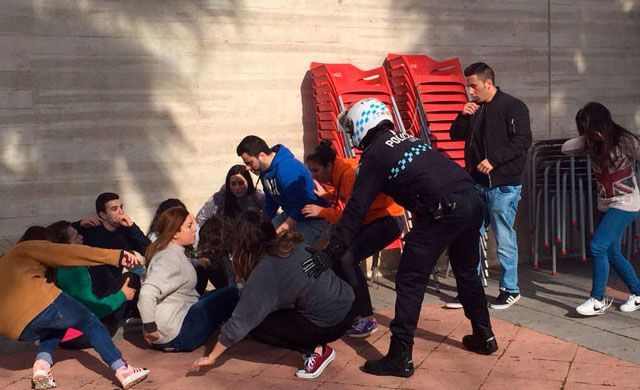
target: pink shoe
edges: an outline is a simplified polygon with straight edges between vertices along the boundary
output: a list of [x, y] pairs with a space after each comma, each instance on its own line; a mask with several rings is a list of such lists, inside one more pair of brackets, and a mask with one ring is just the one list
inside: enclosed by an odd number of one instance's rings
[[138, 368], [128, 365], [124, 367], [117, 370], [115, 374], [121, 385], [123, 389], [128, 389], [132, 387], [146, 378], [149, 374], [150, 370], [143, 368]]

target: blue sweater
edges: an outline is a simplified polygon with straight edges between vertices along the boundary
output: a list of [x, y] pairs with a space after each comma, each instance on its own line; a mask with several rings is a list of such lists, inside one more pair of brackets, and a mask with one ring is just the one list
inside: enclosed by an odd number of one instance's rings
[[282, 208], [286, 215], [299, 222], [305, 218], [300, 211], [306, 204], [315, 204], [326, 207], [328, 203], [314, 193], [315, 185], [310, 172], [300, 161], [296, 160], [293, 154], [284, 145], [276, 145], [273, 149], [276, 153], [269, 168], [261, 174], [261, 179], [265, 193], [265, 202], [264, 209], [266, 214], [271, 218], [275, 217], [277, 212], [278, 208]]

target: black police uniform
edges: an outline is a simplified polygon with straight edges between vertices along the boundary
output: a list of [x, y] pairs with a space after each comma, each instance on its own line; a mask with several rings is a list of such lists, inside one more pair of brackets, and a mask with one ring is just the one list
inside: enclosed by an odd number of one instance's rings
[[397, 296], [394, 319], [391, 323], [392, 339], [390, 349], [390, 355], [394, 347], [410, 354], [428, 278], [439, 257], [448, 246], [450, 262], [456, 278], [459, 296], [466, 316], [475, 325], [490, 329], [490, 322], [486, 299], [480, 277], [477, 273], [479, 230], [484, 212], [482, 201], [473, 188], [473, 181], [463, 169], [439, 152], [432, 149], [422, 141], [407, 134], [390, 131], [379, 131], [373, 135], [361, 157], [353, 192], [340, 220], [333, 230], [326, 252], [333, 259], [339, 258], [347, 244], [351, 242], [359, 230], [366, 212], [377, 194], [383, 192], [414, 215], [413, 229], [403, 238], [405, 242], [396, 277]]

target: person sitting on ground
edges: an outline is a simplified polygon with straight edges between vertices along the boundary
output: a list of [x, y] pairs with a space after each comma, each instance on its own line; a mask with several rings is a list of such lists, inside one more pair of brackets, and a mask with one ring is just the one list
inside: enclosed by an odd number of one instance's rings
[[[198, 359], [193, 364], [194, 368], [212, 365], [225, 350], [240, 341], [251, 332], [254, 337], [267, 344], [303, 352], [305, 359], [304, 368], [295, 373], [298, 378], [315, 379], [335, 357], [336, 353], [328, 344], [342, 336], [350, 327], [355, 317], [354, 294], [350, 286], [331, 271], [324, 273], [317, 279], [308, 278], [300, 271], [301, 263], [309, 256], [300, 234], [288, 230], [278, 235], [268, 216], [252, 211], [246, 211], [231, 223], [231, 244], [232, 262], [237, 275], [246, 281], [239, 302], [230, 319], [222, 328], [217, 342], [209, 355]], [[201, 243], [208, 245], [209, 240], [220, 240], [220, 234], [201, 234]]]
[[[129, 279], [125, 280], [118, 291], [102, 298], [96, 296], [93, 292], [88, 266], [75, 266], [73, 267], [62, 267], [55, 270], [55, 277], [56, 285], [63, 291], [80, 302], [98, 317], [109, 333], [113, 337], [124, 320], [124, 316], [129, 304], [137, 305], [137, 290], [128, 285]], [[59, 221], [48, 226], [47, 229], [52, 235], [53, 242], [63, 244], [83, 244], [83, 238], [69, 221]], [[87, 338], [82, 336], [81, 331], [70, 329], [59, 346], [70, 349], [88, 349], [91, 345]]]
[[[355, 293], [355, 301], [358, 308], [357, 317], [347, 335], [353, 337], [367, 337], [376, 331], [377, 325], [374, 315], [365, 274], [360, 266], [362, 261], [387, 247], [391, 243], [401, 234], [404, 223], [403, 215], [405, 211], [389, 197], [380, 192], [367, 212], [362, 226], [340, 261], [333, 267], [334, 271], [351, 285]], [[347, 203], [351, 195], [356, 176], [357, 159], [345, 159], [338, 157], [328, 141], [322, 141], [305, 160], [307, 166], [315, 179], [322, 185], [328, 185], [333, 187], [330, 197], [332, 202], [329, 207], [323, 207], [311, 204], [305, 206], [302, 210], [303, 214], [310, 217], [321, 216], [334, 225], [339, 221], [342, 214], [343, 205]]]
[[[235, 283], [235, 276], [233, 273], [230, 261], [228, 257], [218, 253], [214, 259], [199, 255], [200, 251], [194, 250], [193, 246], [187, 247], [187, 254], [190, 261], [196, 269], [197, 278], [196, 291], [202, 296], [205, 292], [209, 281], [217, 289], [225, 287], [231, 284]], [[186, 208], [183, 202], [175, 198], [170, 198], [160, 203], [151, 222], [148, 235], [149, 239], [153, 242], [157, 239], [158, 233], [157, 225], [161, 214], [170, 208], [175, 207], [181, 207]]]
[[197, 280], [196, 272], [185, 253], [185, 247], [192, 245], [195, 241], [196, 223], [192, 215], [183, 207], [172, 207], [161, 214], [157, 224], [158, 238], [149, 247], [146, 252], [147, 270], [140, 293], [138, 305], [143, 323], [143, 334], [145, 341], [155, 349], [163, 351], [188, 352], [200, 347], [219, 326], [223, 322], [229, 318], [238, 300], [239, 295], [236, 286], [231, 286], [211, 291], [200, 297], [195, 288]]
[[[85, 245], [101, 248], [112, 249], [119, 249], [144, 254], [150, 241], [140, 229], [124, 211], [123, 204], [118, 194], [106, 192], [99, 195], [95, 202], [97, 216], [88, 217], [74, 224], [74, 228], [83, 236]], [[105, 297], [118, 291], [125, 279], [129, 278], [130, 285], [136, 289], [140, 289], [140, 275], [135, 272], [128, 272], [123, 275], [123, 269], [105, 266], [97, 266], [89, 269], [92, 281], [93, 291], [98, 297]], [[129, 313], [126, 317], [136, 317], [138, 313]]]
[[220, 189], [207, 200], [197, 214], [196, 219], [197, 224], [201, 227], [208, 218], [215, 215], [222, 218], [233, 218], [242, 212], [250, 209], [258, 211], [262, 210], [264, 206], [264, 194], [261, 189], [256, 189], [249, 172], [244, 165], [233, 165], [226, 174], [225, 184]]
[[613, 299], [607, 300], [605, 296], [610, 264], [619, 275], [631, 293], [626, 303], [619, 306], [622, 312], [632, 312], [640, 308], [640, 281], [633, 267], [621, 252], [621, 241], [626, 228], [636, 219], [640, 210], [640, 193], [634, 167], [640, 159], [640, 141], [638, 137], [614, 122], [608, 109], [600, 103], [591, 102], [578, 111], [575, 120], [580, 137], [566, 141], [561, 148], [563, 153], [571, 155], [581, 154], [586, 155], [592, 160], [594, 173], [598, 189], [598, 210], [604, 213], [590, 242], [590, 253], [592, 261], [593, 279], [590, 297], [575, 309], [580, 314], [586, 316], [602, 315], [612, 303]]
[[94, 349], [99, 353], [103, 361], [111, 367], [123, 388], [128, 389], [148, 376], [149, 370], [128, 365], [123, 359], [108, 333], [97, 317], [83, 305], [59, 289], [46, 275], [46, 268], [86, 265], [108, 264], [113, 267], [124, 266], [135, 266], [138, 262], [136, 256], [126, 251], [93, 248], [81, 245], [57, 244], [50, 242], [50, 235], [45, 227], [35, 226], [28, 229], [18, 243], [10, 248], [0, 259], [0, 335], [14, 340], [27, 341], [39, 340], [38, 351], [33, 368], [32, 389], [48, 389], [56, 387], [51, 371], [54, 352], [68, 328], [79, 329], [84, 333]]

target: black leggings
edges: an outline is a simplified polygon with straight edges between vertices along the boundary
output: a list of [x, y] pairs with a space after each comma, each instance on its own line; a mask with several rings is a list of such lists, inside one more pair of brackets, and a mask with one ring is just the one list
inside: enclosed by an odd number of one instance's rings
[[321, 327], [315, 324], [294, 309], [290, 309], [277, 311], [270, 314], [251, 333], [252, 336], [263, 343], [277, 347], [298, 351], [304, 354], [309, 354], [313, 352], [318, 345], [323, 345], [336, 340], [342, 336], [350, 328], [355, 317], [355, 304], [344, 318], [338, 324], [327, 327]]
[[205, 293], [209, 281], [216, 289], [220, 289], [226, 287], [235, 282], [235, 275], [228, 254], [220, 254], [209, 260], [211, 261], [211, 266], [207, 268], [196, 266], [197, 279], [196, 290], [202, 297]]
[[373, 310], [366, 277], [360, 266], [362, 261], [387, 247], [390, 244], [401, 234], [402, 217], [395, 217], [387, 216], [376, 219], [362, 228], [341, 259], [333, 268], [334, 272], [345, 281], [350, 284], [354, 291], [355, 297], [356, 315], [362, 317], [367, 317], [373, 314]]

